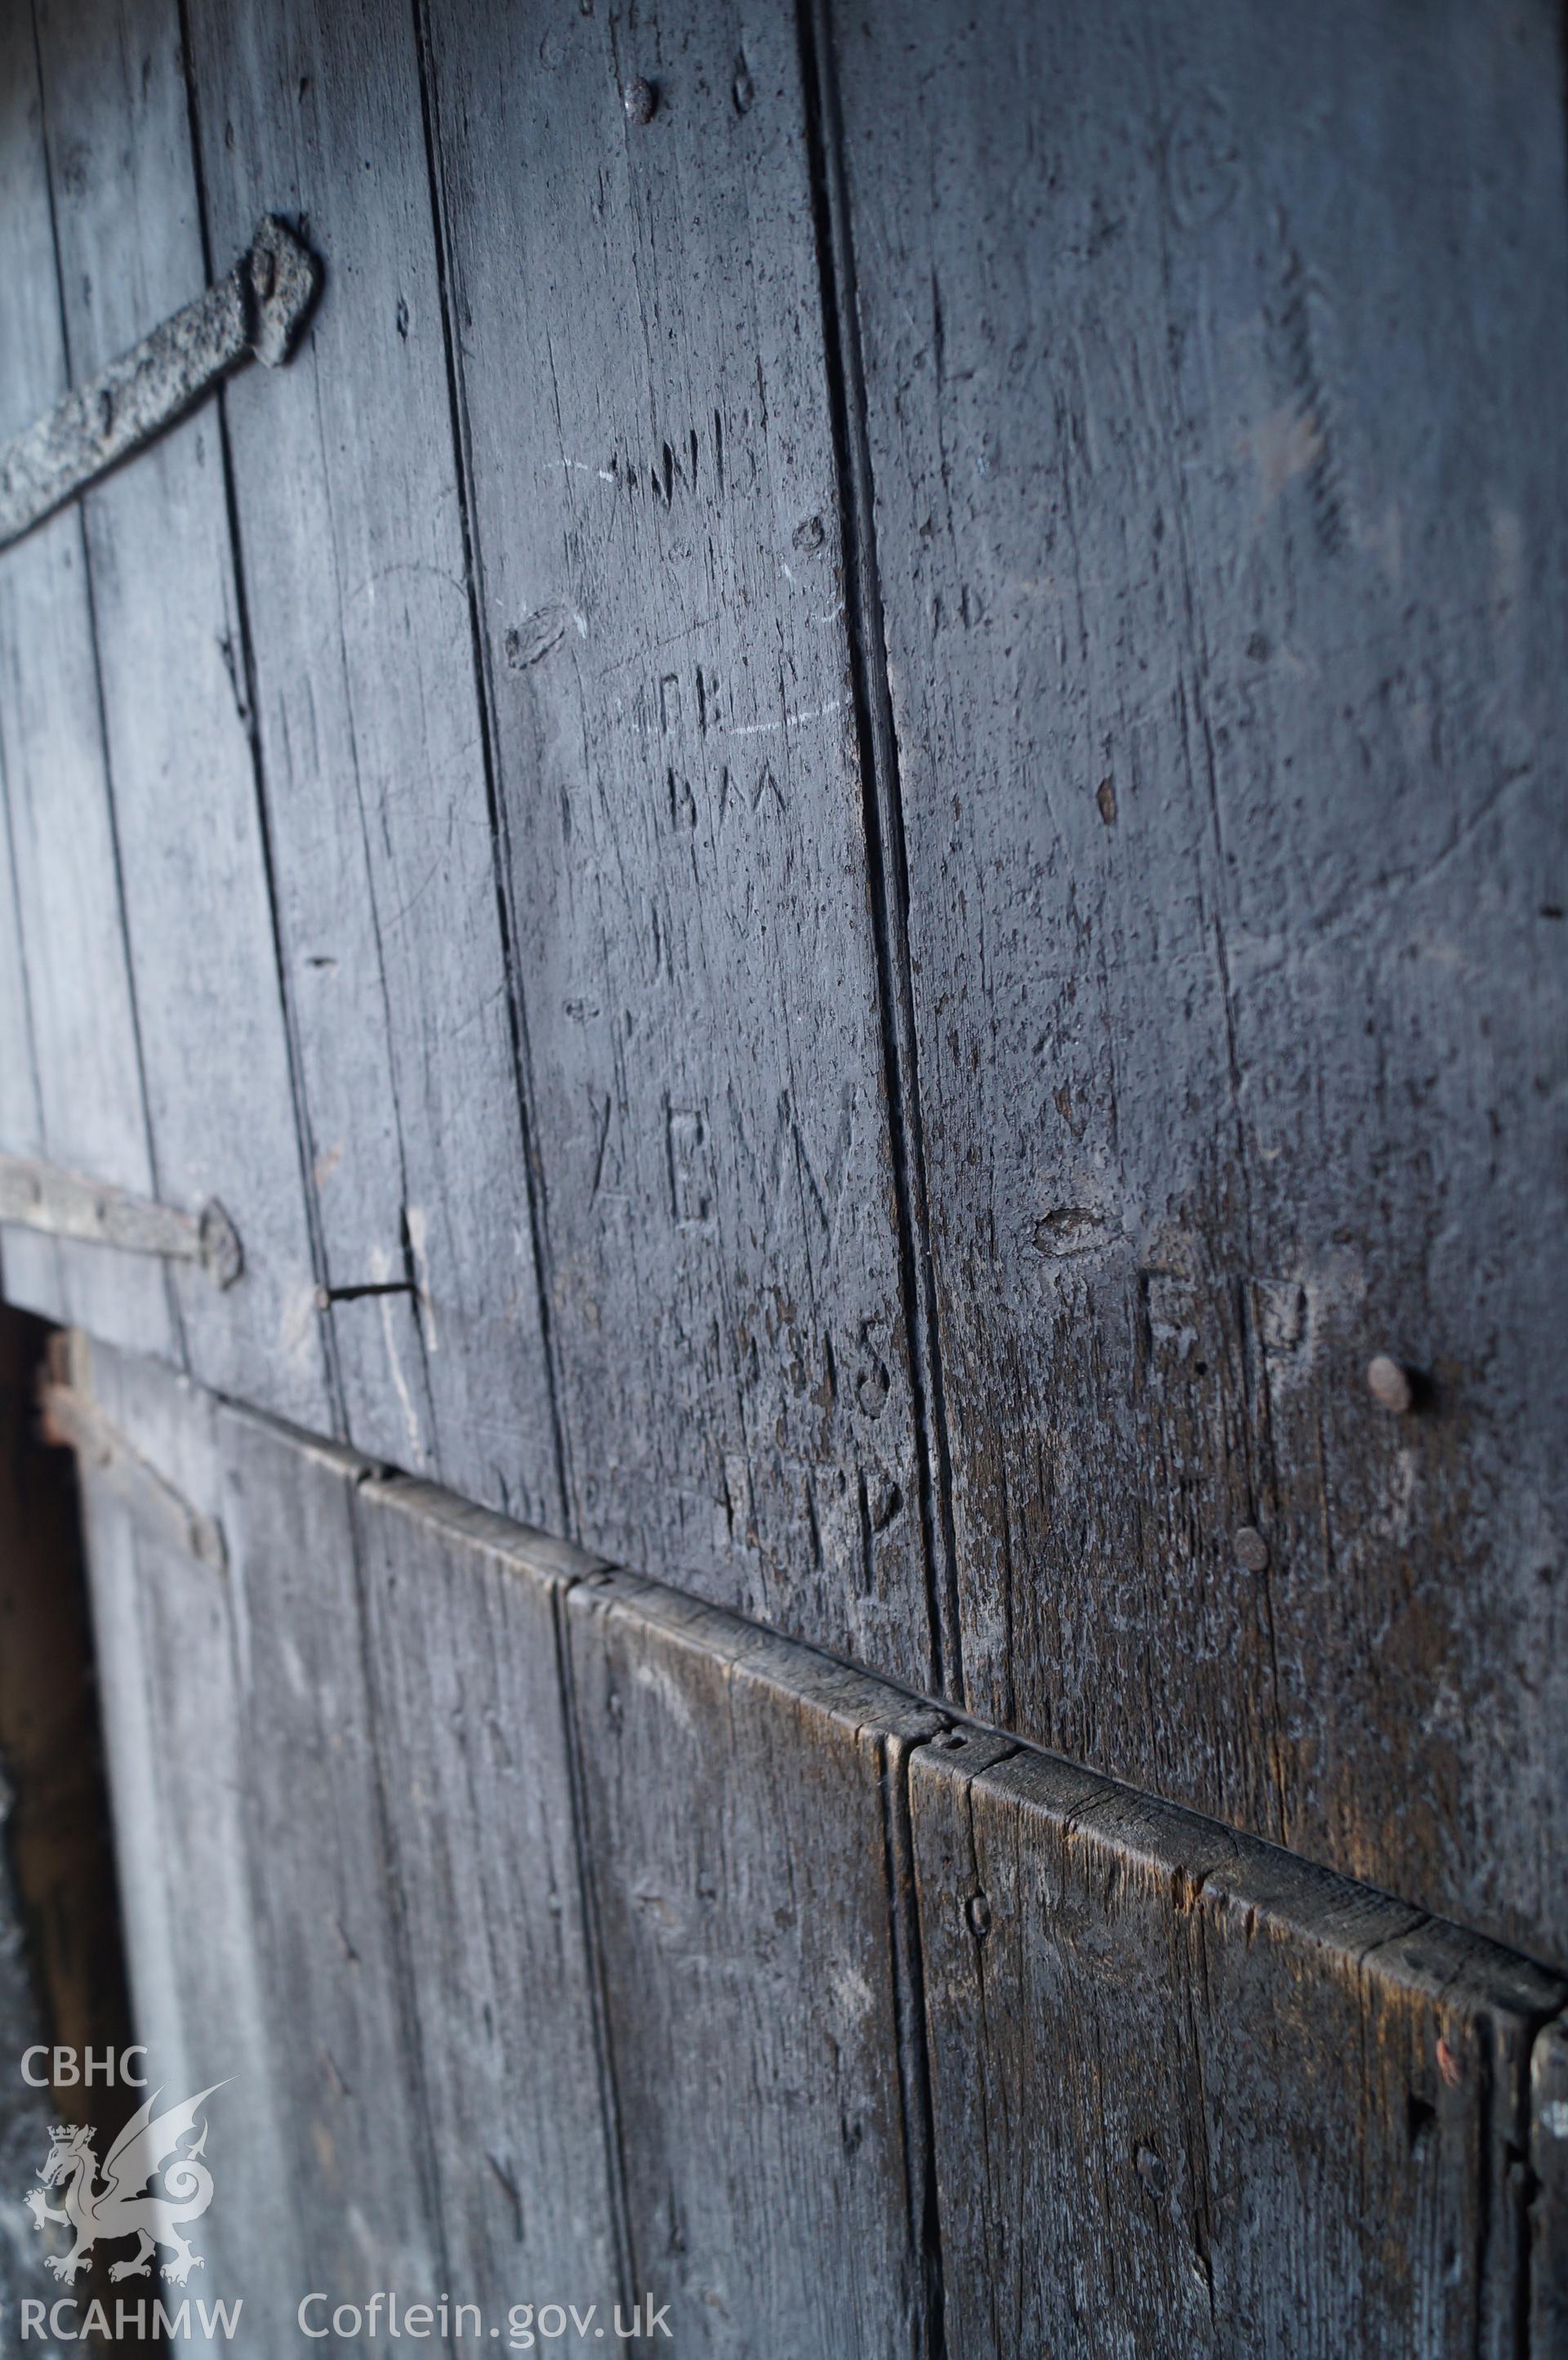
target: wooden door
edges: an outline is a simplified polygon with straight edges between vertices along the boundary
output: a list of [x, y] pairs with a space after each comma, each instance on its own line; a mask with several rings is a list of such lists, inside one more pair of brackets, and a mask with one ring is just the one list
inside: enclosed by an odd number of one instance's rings
[[208, 2267], [245, 2290], [247, 2335], [277, 2351], [300, 2300], [571, 2303], [659, 2309], [691, 2353], [1545, 2353], [1563, 2322], [1563, 1687], [1564, 505], [1568, 281], [1560, 24], [1541, 4], [1070, 8], [1061, 0], [802, 0], [793, 7], [38, 0], [0, 31], [0, 434], [20, 434], [180, 311], [277, 215], [315, 260], [321, 291], [282, 366], [238, 365], [158, 435], [0, 552], [0, 1240], [6, 1295], [74, 1331], [53, 1415], [81, 1450], [136, 2003], [175, 2079], [243, 2081], [253, 2125]]

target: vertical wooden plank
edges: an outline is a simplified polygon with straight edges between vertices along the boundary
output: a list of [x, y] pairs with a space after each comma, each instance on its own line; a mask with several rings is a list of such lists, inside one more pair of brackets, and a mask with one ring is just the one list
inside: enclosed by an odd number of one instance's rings
[[346, 1452], [306, 1441], [244, 1411], [221, 1412], [224, 1497], [245, 1721], [248, 1841], [267, 1994], [269, 2036], [287, 2136], [286, 2182], [295, 2193], [308, 2287], [325, 2293], [328, 2311], [376, 2289], [397, 2289], [405, 2303], [434, 2301], [450, 2283], [436, 2216], [430, 2136], [398, 1927], [399, 1905], [380, 1787], [379, 1742], [368, 1685], [352, 1499], [365, 1465]]
[[566, 1609], [582, 1746], [585, 1823], [626, 2180], [634, 2293], [668, 2310], [675, 2348], [696, 2355], [786, 2347], [798, 2355], [925, 2351], [924, 2285], [899, 2055], [908, 2004], [896, 1971], [889, 1816], [906, 1748], [938, 1726], [937, 1718], [864, 1679], [631, 1576], [602, 1574], [573, 1588]]
[[984, 1740], [957, 1754], [922, 1747], [910, 1768], [950, 2349], [978, 2355], [1070, 2349], [1093, 2360], [1166, 2349], [1312, 2360], [1342, 2354], [1511, 2356], [1523, 2284], [1524, 2192], [1519, 2179], [1530, 2035], [1563, 1987], [1541, 1970], [1410, 1908], [1055, 1761]]
[[[1564, 1657], [1554, 1577], [1565, 1375], [1546, 1262], [1563, 1231], [1563, 804], [1550, 759], [1563, 722], [1563, 421], [1538, 388], [1568, 362], [1559, 52], [1550, 11], [1444, 6], [1413, 28], [1394, 5], [1277, 18], [1241, 1], [1192, 16], [1127, 0], [1094, 11], [845, 5], [833, 8], [880, 572], [909, 858], [909, 925], [970, 1703], [987, 1716], [1532, 1948], [1568, 1957], [1561, 1875]], [[1368, 1400], [1364, 1370], [1386, 1351], [1431, 1378], [1416, 1415], [1394, 1418]]]
[[[0, 560], [0, 774], [5, 787], [0, 864], [6, 890], [0, 910], [0, 1144], [149, 1196], [152, 1184], [135, 1015], [126, 965], [80, 515], [59, 516]], [[13, 8], [0, 24], [0, 440], [29, 425], [66, 391], [68, 379], [33, 28], [28, 9]], [[133, 1257], [31, 1240], [10, 1229], [3, 1240], [11, 1297], [51, 1317], [156, 1351], [171, 1345], [167, 1294], [161, 1270]]]
[[[687, 0], [626, 18], [568, 11], [531, 25], [505, 6], [433, 4], [428, 12], [430, 85], [483, 606], [483, 639], [545, 1215], [545, 1264], [573, 1530], [587, 1544], [929, 1684], [932, 1656], [866, 851], [798, 56], [789, 16]], [[628, 115], [621, 85], [645, 81], [657, 102], [646, 123]]]
[[411, 2004], [422, 2056], [434, 2170], [452, 2297], [479, 2303], [487, 2321], [526, 2298], [597, 2306], [606, 2326], [619, 2292], [610, 2153], [595, 2039], [593, 1978], [585, 1937], [556, 1618], [562, 1590], [594, 1561], [419, 1483], [365, 1483], [354, 1498], [387, 1806], [408, 1944]]
[[1568, 2345], [1568, 2024], [1561, 2016], [1539, 2033], [1531, 2060], [1531, 2130], [1528, 2165], [1531, 2188], [1530, 2209], [1530, 2292], [1527, 2355], [1552, 2353]]
[[[82, 1453], [81, 1473], [117, 1856], [136, 2038], [147, 2045], [149, 2075], [175, 2099], [221, 2082], [208, 2115], [214, 2201], [191, 2240], [204, 2262], [187, 2289], [195, 2298], [243, 2302], [241, 2331], [231, 2344], [212, 2342], [248, 2360], [284, 2348], [294, 2334], [304, 2263], [283, 2113], [284, 2083], [264, 1985], [246, 1821], [247, 1761], [232, 1594], [223, 1576], [137, 1517], [124, 1491]], [[222, 1518], [223, 1484], [215, 1402], [156, 1362], [125, 1358], [77, 1338], [73, 1382], [94, 1398], [131, 1449], [201, 1514]]]
[[[173, 1278], [192, 1367], [208, 1382], [321, 1427], [331, 1425], [252, 750], [246, 650], [230, 545], [220, 414], [209, 404], [86, 497], [83, 513], [132, 974], [139, 1018], [158, 1193], [191, 1207], [216, 1196], [245, 1243], [245, 1277], [222, 1295], [194, 1266]], [[102, 0], [65, 8], [39, 0], [37, 20], [68, 348], [73, 381], [81, 382], [201, 291], [207, 277], [196, 210], [177, 11], [168, 0]]]
[[561, 1514], [534, 1263], [528, 1167], [517, 1097], [413, 15], [387, 0], [338, 8], [269, 0], [193, 10], [190, 27], [204, 202], [214, 258], [243, 250], [263, 211], [303, 219], [325, 265], [325, 295], [303, 347], [282, 377], [254, 370], [225, 394], [284, 962], [296, 1024], [327, 1280], [335, 1288], [414, 1281], [419, 1294], [343, 1300], [332, 1310], [349, 1433], [361, 1448], [556, 1528]]
[[[42, 1123], [32, 1020], [20, 935], [20, 915], [3, 775], [0, 770], [0, 1133], [11, 1153], [38, 1157], [43, 1153]], [[55, 1241], [17, 1226], [0, 1229], [0, 1285], [8, 1303], [58, 1320], [63, 1309], [62, 1282]]]

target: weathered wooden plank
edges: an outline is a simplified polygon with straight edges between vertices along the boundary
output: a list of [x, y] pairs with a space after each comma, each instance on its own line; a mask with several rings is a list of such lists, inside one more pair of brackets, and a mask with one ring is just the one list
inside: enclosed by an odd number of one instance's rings
[[583, 1542], [929, 1685], [932, 1656], [873, 935], [799, 64], [789, 16], [691, 0], [620, 18], [561, 11], [526, 37], [512, 9], [438, 2], [429, 12], [430, 84], [482, 599], [482, 639], [521, 1000], [523, 1063], [543, 1188], [543, 1251], [572, 1529]]
[[1529, 2256], [1530, 2287], [1528, 2340], [1523, 2348], [1529, 2358], [1568, 2347], [1568, 2021], [1560, 2016], [1539, 2033], [1531, 2060], [1531, 2126], [1528, 2162], [1530, 2237]]
[[[304, 2285], [298, 2190], [283, 2117], [286, 2100], [265, 1988], [247, 1829], [243, 1659], [230, 1587], [207, 1556], [180, 1545], [171, 1525], [87, 1448], [79, 1459], [125, 1942], [136, 2029], [152, 2079], [175, 2099], [221, 2082], [208, 2114], [214, 2201], [191, 2240], [204, 2260], [186, 2289], [195, 2297], [243, 2301], [241, 2331], [231, 2345], [194, 2336], [195, 2348], [260, 2356], [285, 2347], [297, 2333], [294, 2309]], [[222, 1440], [215, 1401], [156, 1362], [125, 1358], [75, 1339], [71, 1388], [167, 1491], [186, 1502], [188, 1529], [221, 1526], [224, 1503]]]
[[[986, 1716], [1522, 1944], [1564, 1957], [1564, 1658], [1555, 1619], [1565, 1367], [1552, 1283], [1563, 1222], [1563, 803], [1553, 758], [1563, 727], [1564, 421], [1538, 388], [1568, 363], [1558, 26], [1546, 8], [1349, 6], [1279, 17], [1244, 0], [1193, 14], [1127, 0], [1091, 11], [843, 5], [833, 15], [880, 570], [909, 858], [909, 919], [970, 1705]], [[1399, 1419], [1369, 1400], [1363, 1371], [1380, 1351], [1427, 1372], [1424, 1404]]]
[[[63, 517], [0, 561], [0, 762], [5, 808], [0, 862], [9, 873], [0, 944], [0, 1148], [38, 1155], [146, 1194], [152, 1178], [134, 1010], [127, 970], [80, 517]], [[0, 436], [24, 426], [65, 388], [67, 373], [32, 22], [28, 9], [13, 8], [0, 24]], [[6, 1289], [15, 1302], [156, 1351], [171, 1343], [162, 1273], [114, 1256], [36, 1246], [7, 1229], [4, 1242]]]
[[1511, 2355], [1524, 2279], [1526, 2081], [1533, 2027], [1560, 2004], [1562, 1983], [1521, 1960], [1375, 1893], [1053, 1760], [982, 1736], [913, 1755], [911, 1800], [924, 1956], [948, 2348], [975, 2356], [1070, 2349], [1088, 2360], [1174, 2350], [1295, 2360], [1342, 2355]]
[[787, 2348], [800, 2356], [927, 2350], [918, 2122], [910, 2121], [902, 2080], [910, 1998], [900, 1975], [889, 1868], [905, 1751], [938, 1726], [937, 1717], [869, 1681], [633, 1576], [604, 1573], [572, 1590], [566, 1607], [582, 1754], [585, 1830], [627, 2195], [633, 2292], [668, 2309], [675, 2349], [694, 2354]]
[[[242, 2169], [226, 2174], [205, 2289], [244, 2296], [255, 2351], [299, 2335], [295, 2309], [307, 2291], [356, 2305], [379, 2287], [408, 2305], [450, 2295], [497, 2319], [517, 2300], [613, 2306], [619, 2295], [609, 2148], [583, 1914], [572, 1771], [556, 1630], [558, 1593], [593, 1561], [416, 1482], [376, 1480], [366, 1461], [218, 1402], [163, 1368], [79, 1345], [73, 1383], [50, 1407], [81, 1438], [138, 2018], [160, 2071], [231, 2079], [256, 2128]], [[220, 1526], [226, 1579], [213, 1572], [212, 1550], [179, 1546], [168, 1498], [184, 1501], [183, 1533]], [[105, 1462], [104, 1432], [142, 1480], [117, 1480]]]
[[[252, 748], [246, 647], [231, 552], [220, 410], [209, 404], [86, 496], [82, 508], [131, 972], [140, 1028], [158, 1196], [185, 1205], [218, 1197], [246, 1243], [245, 1277], [223, 1299], [188, 1270], [172, 1277], [191, 1366], [207, 1382], [327, 1429], [332, 1424], [321, 1344]], [[168, 0], [102, 0], [65, 8], [38, 0], [38, 30], [66, 338], [72, 377], [82, 382], [201, 290], [211, 276], [197, 216], [177, 8]], [[8, 566], [48, 546], [52, 526], [5, 560]]]
[[226, 253], [264, 207], [308, 219], [329, 276], [326, 300], [287, 380], [235, 382], [226, 396], [283, 960], [295, 1021], [327, 1280], [334, 1289], [409, 1283], [419, 1291], [339, 1300], [332, 1312], [350, 1436], [363, 1448], [556, 1528], [561, 1513], [534, 1262], [528, 1164], [517, 1089], [413, 14], [385, 0], [328, 10], [300, 0], [196, 10], [190, 22], [201, 182], [212, 246]]
[[430, 2136], [399, 1923], [401, 1903], [382, 1803], [380, 1743], [366, 1672], [352, 1496], [366, 1465], [347, 1452], [290, 1434], [245, 1411], [223, 1410], [219, 1423], [225, 1473], [224, 1516], [243, 1684], [246, 1832], [267, 1999], [269, 2049], [287, 2138], [287, 2181], [294, 2192], [307, 2285], [327, 2296], [327, 2310], [394, 2287], [407, 2303], [433, 2301], [449, 2284], [434, 2196]]
[[498, 2320], [519, 2300], [596, 2304], [606, 2325], [619, 2294], [612, 2167], [595, 2038], [594, 1979], [587, 1953], [556, 1618], [562, 1590], [594, 1561], [421, 1483], [366, 1482], [354, 1499], [386, 1805], [407, 1941], [411, 2015], [418, 2031], [449, 2283], [455, 2296]]
[[[5, 798], [0, 793], [0, 1136], [26, 1153], [36, 1153], [42, 1148], [42, 1120], [32, 1019], [20, 936], [20, 916]], [[0, 1286], [9, 1303], [57, 1319], [62, 1315], [62, 1285], [55, 1240], [27, 1229], [0, 1230]]]

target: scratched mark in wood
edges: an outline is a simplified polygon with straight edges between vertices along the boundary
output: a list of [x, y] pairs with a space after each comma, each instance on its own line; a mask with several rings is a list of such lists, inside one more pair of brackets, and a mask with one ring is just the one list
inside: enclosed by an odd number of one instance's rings
[[[528, 1090], [541, 1176], [544, 1260], [572, 1530], [590, 1544], [927, 1682], [931, 1657], [882, 1054], [799, 65], [789, 24], [745, 18], [720, 0], [623, 23], [576, 15], [525, 44], [508, 10], [438, 5], [430, 9], [429, 63]], [[628, 119], [621, 88], [640, 76], [658, 93], [647, 123]]]
[[1225, 1830], [981, 1732], [916, 1753], [910, 1791], [925, 1959], [948, 2348], [976, 2357], [1070, 2350], [1092, 2360], [1177, 2350], [1329, 2360], [1348, 2350], [1369, 2355], [1511, 2354], [1529, 2229], [1528, 2089], [1534, 2029], [1562, 2004], [1562, 1982], [1512, 1954]]
[[528, 1162], [516, 1082], [413, 16], [388, 4], [350, 13], [268, 0], [265, 5], [202, 7], [191, 22], [201, 180], [213, 241], [222, 248], [263, 204], [283, 204], [310, 222], [331, 279], [309, 340], [285, 379], [237, 381], [225, 396], [256, 660], [256, 716], [269, 821], [278, 934], [299, 1064], [314, 1196], [349, 1433], [358, 1447], [502, 1508], [557, 1526], [561, 1509], [533, 1247]]
[[[969, 1702], [990, 1718], [1536, 1949], [1566, 1958], [1561, 1532], [1564, 1360], [1554, 1307], [1563, 1221], [1564, 806], [1549, 757], [1563, 730], [1564, 427], [1539, 384], [1568, 359], [1556, 32], [1546, 13], [1445, 5], [1413, 44], [1397, 9], [1338, 6], [1286, 28], [1239, 4], [1189, 17], [1123, 0], [1107, 12], [834, 7], [878, 542], [909, 868], [910, 934]], [[1369, 1401], [1363, 1373], [1378, 1352], [1426, 1372], [1428, 1408], [1393, 1420]]]
[[932, 1710], [736, 1618], [212, 1399], [158, 1365], [77, 1347], [69, 1379], [163, 1483], [229, 1535], [227, 1582], [83, 1466], [133, 1963], [144, 2028], [192, 2068], [227, 2041], [256, 2074], [266, 2110], [231, 2174], [247, 2200], [227, 2216], [225, 2260], [256, 2307], [319, 2283], [347, 2299], [392, 2256], [411, 2283], [493, 2289], [553, 2267], [670, 2302], [679, 2349], [757, 2350], [782, 2316], [801, 2355], [940, 2349], [968, 2354], [1205, 2352], [1332, 2360], [1341, 2354], [1512, 2356], [1527, 2315], [1544, 2353], [1562, 2303], [1563, 1981], [1515, 1954], [1265, 1845]]

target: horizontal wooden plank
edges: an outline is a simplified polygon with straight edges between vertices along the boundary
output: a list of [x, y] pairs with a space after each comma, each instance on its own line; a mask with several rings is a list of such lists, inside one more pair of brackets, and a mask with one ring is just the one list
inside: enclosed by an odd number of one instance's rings
[[1511, 2356], [1523, 2278], [1529, 2059], [1535, 2027], [1562, 2004], [1562, 1982], [1504, 1950], [1268, 1847], [996, 1737], [964, 1738], [919, 1750], [911, 1772], [949, 2347], [975, 2356], [1071, 2350], [1089, 2360], [1172, 2351], [1335, 2360], [1340, 2354]]
[[[1568, 432], [1539, 388], [1568, 371], [1568, 248], [1559, 27], [1550, 8], [1347, 0], [1285, 17], [1247, 0], [1192, 11], [1127, 0], [1088, 10], [951, 0], [833, 5], [876, 524], [909, 866], [909, 918], [968, 1706], [989, 1720], [1568, 1962], [1568, 1668], [1559, 1633], [1567, 1371], [1561, 1329], [1568, 833], [1561, 785]], [[1424, 1372], [1413, 1415], [1389, 1415], [1365, 1382], [1379, 1354]]]

